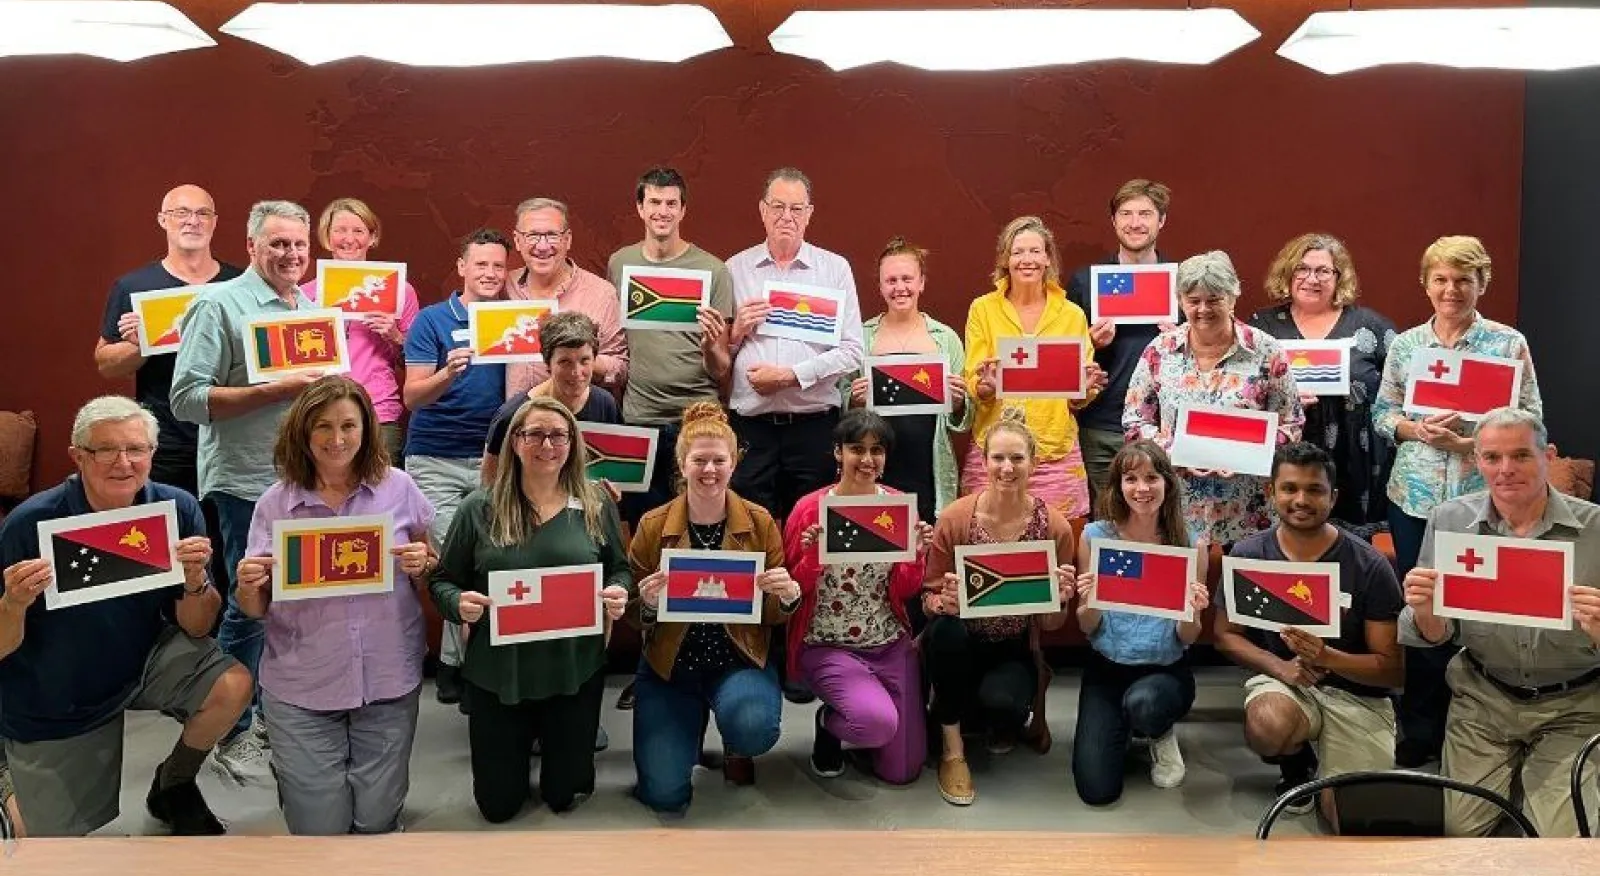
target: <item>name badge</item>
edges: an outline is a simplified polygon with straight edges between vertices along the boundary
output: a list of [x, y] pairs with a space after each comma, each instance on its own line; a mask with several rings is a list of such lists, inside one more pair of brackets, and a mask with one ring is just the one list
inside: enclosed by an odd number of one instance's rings
[[471, 336], [470, 330], [465, 328], [460, 328], [452, 331], [451, 336], [453, 342], [458, 344], [469, 343]]

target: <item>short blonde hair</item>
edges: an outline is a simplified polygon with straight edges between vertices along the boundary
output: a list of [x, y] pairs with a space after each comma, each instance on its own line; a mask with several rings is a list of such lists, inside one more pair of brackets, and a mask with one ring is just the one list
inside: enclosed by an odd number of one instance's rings
[[1008, 223], [1000, 234], [997, 243], [995, 268], [992, 278], [995, 283], [1009, 279], [1009, 262], [1010, 252], [1018, 236], [1023, 233], [1032, 232], [1039, 234], [1043, 240], [1047, 257], [1050, 263], [1046, 272], [1046, 283], [1059, 285], [1059, 253], [1054, 235], [1038, 216], [1021, 216]]
[[1036, 437], [1027, 422], [1026, 411], [1020, 407], [1011, 405], [1003, 408], [1000, 417], [982, 436], [982, 448], [986, 454], [990, 443], [997, 433], [1007, 432], [1021, 437], [1027, 445], [1029, 458], [1036, 459], [1038, 454]]
[[1197, 287], [1237, 300], [1241, 292], [1237, 273], [1229, 256], [1222, 250], [1214, 250], [1190, 257], [1179, 264], [1175, 281], [1176, 293], [1181, 297]]
[[371, 247], [377, 247], [381, 234], [381, 224], [375, 212], [364, 202], [355, 198], [338, 198], [327, 205], [320, 215], [317, 226], [318, 241], [324, 250], [332, 251], [330, 238], [332, 222], [338, 213], [345, 212], [352, 214], [366, 226], [371, 235]]
[[1489, 254], [1479, 239], [1472, 236], [1445, 236], [1437, 239], [1425, 251], [1422, 258], [1420, 280], [1426, 286], [1428, 272], [1436, 266], [1445, 265], [1460, 271], [1473, 273], [1477, 278], [1481, 287], [1486, 290], [1492, 276], [1492, 264]]
[[1340, 308], [1354, 303], [1359, 296], [1359, 279], [1348, 250], [1339, 238], [1323, 233], [1307, 233], [1292, 239], [1278, 253], [1270, 267], [1264, 283], [1264, 289], [1270, 299], [1278, 301], [1288, 300], [1295, 270], [1307, 252], [1323, 251], [1329, 254], [1338, 275], [1332, 303]]

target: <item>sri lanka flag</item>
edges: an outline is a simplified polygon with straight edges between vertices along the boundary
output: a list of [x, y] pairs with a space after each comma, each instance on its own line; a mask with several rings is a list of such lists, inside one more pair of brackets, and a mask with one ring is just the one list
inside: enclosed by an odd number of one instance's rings
[[762, 555], [746, 556], [735, 552], [715, 551], [683, 551], [663, 556], [667, 580], [661, 600], [661, 618], [670, 621], [673, 614], [725, 619], [727, 623], [749, 623], [760, 618], [760, 594], [755, 581], [762, 567]]
[[319, 316], [310, 318], [275, 321], [253, 327], [256, 369], [261, 373], [268, 374], [285, 369], [320, 365], [335, 366], [340, 363], [340, 346], [338, 342], [342, 334], [342, 326], [336, 317]]
[[286, 534], [284, 542], [284, 552], [280, 560], [284, 567], [284, 587], [285, 591], [310, 590], [323, 586], [384, 583], [384, 564], [390, 562], [384, 542], [384, 529], [380, 526], [363, 525], [354, 527], [338, 526], [311, 531]]
[[635, 329], [649, 324], [684, 331], [698, 330], [697, 310], [708, 298], [712, 276], [710, 271], [629, 266], [623, 270], [623, 306], [625, 325]]

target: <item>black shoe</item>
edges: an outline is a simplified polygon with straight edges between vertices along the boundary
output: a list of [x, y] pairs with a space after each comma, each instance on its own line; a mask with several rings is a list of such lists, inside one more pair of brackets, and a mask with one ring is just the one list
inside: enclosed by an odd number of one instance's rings
[[784, 698], [790, 702], [799, 705], [809, 704], [816, 700], [815, 694], [807, 688], [785, 682], [782, 691]]
[[226, 834], [226, 828], [210, 810], [195, 782], [191, 780], [162, 789], [160, 785], [160, 769], [158, 769], [147, 798], [147, 809], [151, 815], [171, 828], [173, 836], [211, 836]]
[[825, 728], [824, 716], [827, 705], [817, 708], [815, 720], [815, 733], [813, 749], [810, 759], [810, 768], [815, 775], [825, 778], [834, 778], [843, 774], [845, 765], [844, 753], [841, 741]]
[[625, 711], [634, 709], [636, 701], [635, 683], [631, 680], [621, 692], [618, 697], [615, 706], [616, 709]]
[[436, 699], [439, 703], [448, 705], [460, 703], [462, 698], [460, 667], [441, 664], [436, 675]]
[[1396, 744], [1395, 757], [1395, 766], [1402, 769], [1418, 769], [1433, 760], [1439, 759], [1441, 753], [1439, 749], [1414, 740], [1405, 739]]
[[[1316, 754], [1309, 744], [1297, 752], [1277, 759], [1280, 771], [1280, 779], [1275, 788], [1275, 795], [1280, 797], [1295, 788], [1313, 780], [1317, 771], [1318, 765]], [[1315, 798], [1309, 795], [1292, 800], [1284, 809], [1287, 814], [1300, 815], [1310, 812], [1315, 804]]]

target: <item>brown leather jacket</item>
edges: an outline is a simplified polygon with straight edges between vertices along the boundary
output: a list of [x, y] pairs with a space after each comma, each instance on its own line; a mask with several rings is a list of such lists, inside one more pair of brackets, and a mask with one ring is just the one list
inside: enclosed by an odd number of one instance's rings
[[[661, 550], [671, 548], [693, 548], [688, 531], [688, 507], [686, 498], [680, 495], [670, 503], [647, 513], [638, 524], [629, 549], [629, 560], [636, 583], [659, 569]], [[726, 550], [764, 552], [766, 569], [784, 567], [785, 561], [781, 532], [768, 511], [741, 498], [730, 490], [727, 494], [727, 522], [721, 547]], [[643, 630], [646, 659], [662, 680], [670, 678], [687, 626], [681, 623], [656, 623], [651, 615], [642, 614], [642, 605], [636, 596], [629, 612], [639, 619]], [[735, 647], [757, 667], [765, 667], [770, 645], [771, 627], [786, 623], [791, 613], [783, 611], [776, 595], [765, 596], [762, 624], [730, 624], [725, 627]]]

